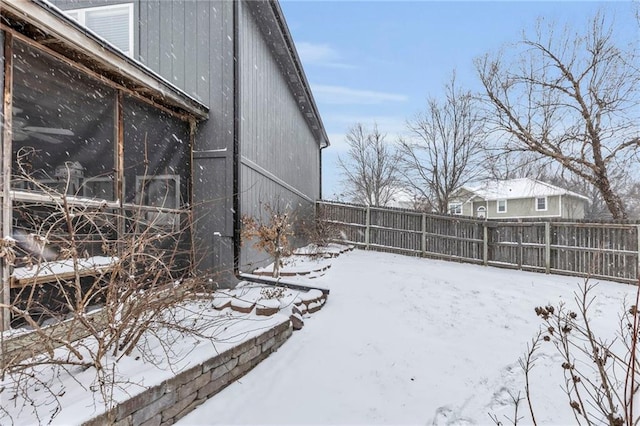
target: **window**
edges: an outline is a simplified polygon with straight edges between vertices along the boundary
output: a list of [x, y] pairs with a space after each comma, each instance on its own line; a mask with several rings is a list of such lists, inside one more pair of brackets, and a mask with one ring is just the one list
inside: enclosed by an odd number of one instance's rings
[[[175, 209], [180, 207], [180, 177], [176, 175], [160, 175], [156, 176], [137, 176], [136, 181], [137, 193], [140, 199], [139, 202], [143, 205], [157, 207], [163, 209], [169, 208]], [[146, 212], [146, 217], [149, 223], [158, 226], [169, 226], [174, 227], [179, 224], [179, 215], [175, 213], [158, 211]]]
[[137, 176], [136, 181], [137, 193], [140, 199], [139, 201], [142, 205], [163, 208], [176, 209], [180, 207], [180, 177], [176, 175], [158, 175], [154, 176]]
[[108, 200], [112, 200], [116, 199], [114, 191], [114, 183], [112, 177], [94, 177], [92, 178], [84, 179], [82, 184], [83, 192], [83, 196], [87, 198], [95, 198]]
[[462, 203], [449, 203], [448, 208], [449, 214], [456, 215], [462, 215]]
[[535, 199], [536, 207], [536, 211], [546, 211], [547, 209], [547, 198], [545, 197], [539, 197]]
[[497, 203], [497, 213], [506, 213], [507, 211], [507, 200], [498, 200]]
[[483, 206], [479, 206], [477, 209], [477, 217], [480, 218], [486, 218], [486, 208]]
[[128, 56], [133, 56], [133, 3], [122, 4], [98, 7], [70, 10], [64, 11], [68, 16], [91, 30], [112, 44]]

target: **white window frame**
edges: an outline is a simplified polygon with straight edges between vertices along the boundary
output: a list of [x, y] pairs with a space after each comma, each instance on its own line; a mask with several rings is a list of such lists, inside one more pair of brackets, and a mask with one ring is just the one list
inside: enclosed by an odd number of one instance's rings
[[143, 206], [149, 206], [145, 198], [149, 196], [148, 192], [148, 188], [143, 188], [143, 184], [146, 185], [153, 181], [173, 181], [175, 190], [174, 194], [165, 194], [165, 200], [171, 200], [173, 206], [169, 207], [161, 206], [153, 206], [160, 210], [175, 210], [181, 208], [180, 201], [180, 175], [167, 174], [165, 175], [141, 176], [143, 175], [136, 176], [136, 202]]
[[[123, 52], [129, 57], [133, 57], [134, 51], [134, 14], [133, 3], [123, 3], [119, 4], [111, 5], [64, 10], [64, 13], [85, 27], [86, 27], [86, 13], [99, 10], [128, 9], [129, 23], [129, 46], [128, 51]], [[97, 35], [104, 39], [104, 37], [87, 27], [88, 29], [92, 31]]]
[[[486, 218], [487, 216], [487, 210], [485, 206], [479, 206], [476, 210], [476, 217], [481, 218]], [[482, 213], [482, 216], [479, 215]]]
[[[544, 196], [546, 197], [536, 197], [534, 200], [535, 206], [535, 210], [538, 211], [547, 211], [548, 209], [548, 197]], [[539, 208], [539, 202], [540, 200], [544, 200], [544, 208]]]
[[[505, 199], [501, 200], [496, 200], [496, 212], [500, 214], [508, 213], [507, 212], [507, 200]], [[501, 203], [504, 203], [504, 210], [502, 210], [500, 209]]]
[[[154, 176], [136, 176], [136, 201], [140, 206], [147, 207], [155, 207], [156, 211], [146, 211], [146, 217], [147, 221], [150, 225], [157, 226], [169, 226], [174, 228], [180, 224], [180, 215], [175, 211], [181, 208], [180, 201], [180, 175], [156, 175]], [[171, 199], [174, 206], [170, 207], [160, 206], [149, 206], [145, 199], [148, 195], [148, 188], [143, 189], [142, 186], [154, 180], [165, 181], [173, 181], [175, 190], [174, 194], [165, 194], [165, 200]]]
[[[115, 194], [115, 184], [113, 179], [109, 177], [91, 177], [83, 180], [82, 186], [83, 190], [83, 197], [87, 198], [98, 199], [103, 199], [94, 195], [99, 191], [96, 191], [96, 187], [99, 188], [100, 183], [106, 183], [111, 186], [111, 198], [105, 198], [106, 200], [111, 201], [115, 200], [117, 198]], [[125, 186], [123, 181], [123, 193], [125, 193]]]
[[462, 203], [458, 202], [448, 203], [448, 210], [449, 214], [456, 215], [461, 215], [463, 214]]

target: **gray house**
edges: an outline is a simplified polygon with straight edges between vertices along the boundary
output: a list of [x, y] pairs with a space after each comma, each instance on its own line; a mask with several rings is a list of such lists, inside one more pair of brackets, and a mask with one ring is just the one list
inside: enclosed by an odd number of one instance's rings
[[458, 215], [473, 216], [481, 218], [496, 219], [549, 218], [583, 219], [585, 214], [585, 207], [589, 199], [583, 195], [540, 181], [529, 178], [491, 181], [478, 186], [460, 188], [449, 203], [449, 213]]
[[[178, 209], [189, 209], [194, 225], [188, 240], [175, 243], [193, 246], [198, 270], [215, 273], [222, 284], [232, 285], [238, 272], [268, 260], [240, 244], [240, 223], [242, 215], [261, 215], [265, 204], [296, 211], [297, 218], [312, 218], [315, 201], [321, 197], [321, 150], [328, 146], [328, 139], [279, 4], [275, 0], [199, 1], [123, 0], [2, 0], [0, 32], [2, 138], [2, 235], [14, 235], [22, 218], [16, 211], [36, 199], [40, 203], [55, 202], [38, 195], [38, 188], [50, 187], [69, 194], [71, 202], [106, 209], [127, 209], [136, 204], [148, 209], [147, 217], [164, 226], [176, 226], [181, 219]], [[2, 300], [7, 300], [12, 267], [4, 262]], [[20, 181], [18, 171], [34, 177], [30, 182]], [[129, 232], [125, 222], [112, 232]], [[61, 176], [66, 176], [65, 187], [60, 188]]]

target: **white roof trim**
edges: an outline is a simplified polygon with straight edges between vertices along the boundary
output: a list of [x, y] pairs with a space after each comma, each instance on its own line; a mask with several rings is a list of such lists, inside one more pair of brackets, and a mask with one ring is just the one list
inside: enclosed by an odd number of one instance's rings
[[578, 198], [590, 202], [589, 198], [585, 196], [548, 183], [529, 178], [523, 178], [519, 179], [515, 179], [495, 181], [490, 181], [482, 185], [475, 187], [464, 186], [463, 189], [474, 194], [474, 196], [487, 201], [521, 199], [546, 197], [555, 196], [568, 196]]

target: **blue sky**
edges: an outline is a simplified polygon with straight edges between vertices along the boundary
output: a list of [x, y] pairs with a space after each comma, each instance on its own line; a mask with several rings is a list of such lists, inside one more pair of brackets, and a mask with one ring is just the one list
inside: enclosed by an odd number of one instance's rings
[[634, 4], [629, 1], [612, 2], [542, 1], [535, 2], [513, 1], [488, 2], [480, 1], [337, 1], [281, 0], [281, 6], [293, 37], [332, 145], [323, 152], [323, 196], [328, 199], [341, 192], [340, 173], [336, 164], [337, 156], [345, 152], [344, 134], [356, 121], [370, 126], [375, 121], [390, 141], [403, 132], [406, 120], [424, 108], [427, 96], [439, 96], [442, 86], [450, 77], [452, 70], [456, 69], [458, 84], [472, 90], [481, 89], [473, 67], [473, 59], [486, 53], [497, 51], [506, 44], [519, 41], [523, 30], [534, 28], [538, 18], [580, 30], [598, 10], [603, 10], [614, 19], [617, 34], [621, 39], [638, 41], [638, 27], [633, 18]]

